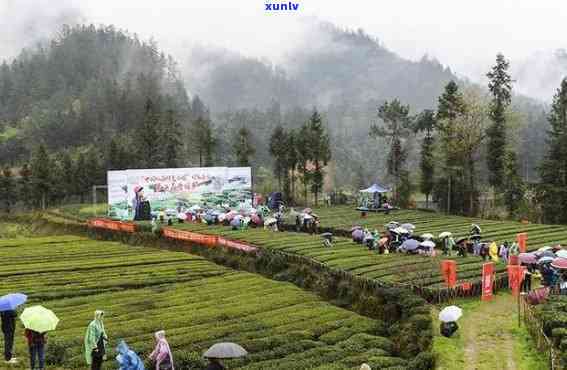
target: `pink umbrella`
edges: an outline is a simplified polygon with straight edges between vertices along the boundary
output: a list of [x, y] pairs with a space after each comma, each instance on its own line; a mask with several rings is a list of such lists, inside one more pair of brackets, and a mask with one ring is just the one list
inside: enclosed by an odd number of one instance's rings
[[259, 226], [263, 224], [263, 223], [262, 219], [257, 215], [259, 214], [253, 214], [249, 217], [251, 218], [251, 222]]
[[225, 219], [229, 221], [229, 222], [238, 214], [234, 211], [232, 211], [228, 212], [225, 216]]
[[520, 253], [519, 256], [518, 256], [521, 263], [530, 264], [535, 264], [537, 261], [537, 257], [535, 254], [531, 253]]
[[557, 269], [567, 269], [567, 258], [556, 258], [551, 264], [551, 266]]

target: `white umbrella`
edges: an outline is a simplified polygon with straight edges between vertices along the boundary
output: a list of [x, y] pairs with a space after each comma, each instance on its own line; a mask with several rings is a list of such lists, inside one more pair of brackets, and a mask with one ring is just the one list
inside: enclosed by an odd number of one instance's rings
[[448, 306], [443, 309], [439, 314], [439, 320], [443, 322], [453, 322], [458, 320], [462, 315], [462, 309], [456, 306]]
[[421, 234], [421, 238], [427, 240], [433, 239], [434, 237], [434, 235], [430, 233], [426, 233], [422, 235]]
[[439, 238], [441, 239], [452, 236], [452, 233], [447, 231], [445, 232], [443, 232], [439, 234]]
[[435, 243], [434, 242], [430, 240], [427, 240], [420, 243], [420, 247], [421, 246], [428, 248], [433, 248], [435, 247]]
[[541, 251], [541, 252], [553, 249], [549, 246], [545, 246], [540, 248], [536, 251]]
[[557, 257], [566, 258], [567, 258], [567, 250], [562, 250], [564, 249], [560, 250], [555, 253]]
[[410, 231], [411, 231], [415, 230], [416, 226], [410, 223], [405, 223], [401, 225], [401, 227]]
[[236, 358], [245, 356], [248, 354], [246, 350], [239, 345], [234, 343], [226, 342], [228, 343], [218, 343], [213, 345], [205, 352], [203, 356], [207, 358], [215, 358], [219, 359], [232, 358]]
[[410, 232], [406, 229], [401, 227], [398, 227], [392, 230], [394, 233], [401, 234], [406, 234]]

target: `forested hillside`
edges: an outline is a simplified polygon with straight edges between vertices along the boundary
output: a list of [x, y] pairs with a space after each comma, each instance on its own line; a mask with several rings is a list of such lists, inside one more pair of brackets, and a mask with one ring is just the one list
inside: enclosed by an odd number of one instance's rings
[[102, 159], [112, 137], [126, 142], [128, 133], [137, 131], [144, 120], [147, 102], [151, 101], [155, 114], [172, 110], [181, 121], [189, 119], [190, 109], [187, 95], [180, 79], [173, 59], [162, 54], [153, 42], [141, 41], [135, 36], [111, 27], [98, 27], [92, 26], [63, 27], [57, 36], [48, 44], [32, 50], [24, 50], [19, 57], [10, 63], [4, 61], [0, 69], [0, 157], [4, 163], [17, 164], [27, 159], [31, 150], [42, 142], [50, 152], [86, 146], [96, 146]]

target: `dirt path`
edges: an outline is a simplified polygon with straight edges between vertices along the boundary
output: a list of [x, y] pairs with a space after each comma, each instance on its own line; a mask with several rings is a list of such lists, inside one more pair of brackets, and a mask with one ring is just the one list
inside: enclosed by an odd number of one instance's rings
[[493, 297], [492, 301], [482, 302], [478, 299], [460, 300], [446, 305], [454, 304], [462, 308], [464, 312], [463, 316], [459, 321], [460, 329], [453, 338], [445, 338], [439, 335], [438, 331], [439, 325], [437, 318], [439, 307], [434, 309], [435, 325], [434, 350], [437, 356], [437, 369], [496, 370], [522, 370], [527, 369], [534, 370], [545, 369], [545, 359], [534, 349], [530, 339], [526, 332], [524, 327], [518, 327], [517, 302], [510, 294], [500, 294]]

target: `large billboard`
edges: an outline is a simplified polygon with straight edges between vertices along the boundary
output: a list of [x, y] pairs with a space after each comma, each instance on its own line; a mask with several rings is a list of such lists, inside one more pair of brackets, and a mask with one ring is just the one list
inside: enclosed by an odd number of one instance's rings
[[203, 207], [219, 207], [235, 209], [252, 207], [252, 180], [250, 167], [208, 167], [205, 168], [142, 169], [117, 171], [108, 171], [107, 175], [108, 193], [108, 211], [110, 217], [121, 219], [134, 219], [136, 211], [136, 206], [141, 200], [150, 204], [152, 214], [162, 211], [173, 213], [179, 211], [183, 212], [196, 205]]

